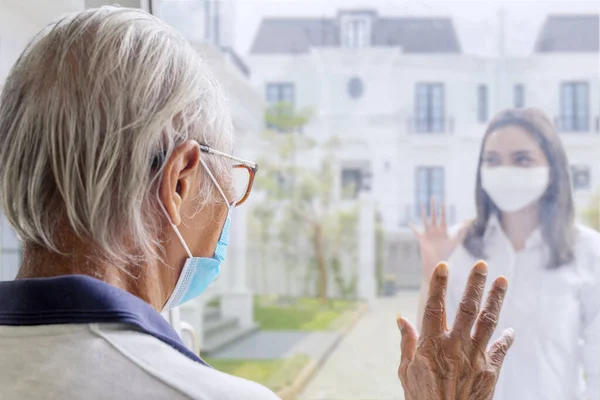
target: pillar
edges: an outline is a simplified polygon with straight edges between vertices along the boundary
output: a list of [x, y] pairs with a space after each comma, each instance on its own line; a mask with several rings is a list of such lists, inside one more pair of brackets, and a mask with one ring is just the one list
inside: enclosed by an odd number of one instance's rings
[[248, 234], [247, 229], [247, 212], [252, 205], [248, 202], [233, 210], [230, 235], [230, 242], [227, 257], [228, 278], [226, 283], [223, 288], [223, 293], [221, 297], [221, 313], [224, 318], [236, 318], [242, 327], [247, 327], [253, 325], [253, 294], [249, 289], [247, 283], [247, 238]]
[[375, 204], [371, 194], [368, 192], [361, 192], [359, 205], [360, 205], [359, 213], [358, 234], [359, 251], [358, 276], [358, 297], [370, 303], [375, 300], [377, 291], [376, 272], [375, 213]]

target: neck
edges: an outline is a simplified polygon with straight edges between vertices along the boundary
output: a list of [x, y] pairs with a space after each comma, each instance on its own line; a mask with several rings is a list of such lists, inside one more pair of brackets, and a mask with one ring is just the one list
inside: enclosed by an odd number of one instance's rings
[[160, 277], [152, 277], [159, 269], [151, 265], [118, 267], [109, 263], [93, 260], [86, 251], [77, 252], [73, 251], [66, 254], [58, 254], [36, 245], [26, 245], [24, 249], [23, 261], [16, 279], [39, 278], [48, 278], [69, 275], [85, 275], [97, 279], [126, 291], [145, 301], [158, 311], [162, 309], [165, 296], [160, 285], [156, 285], [155, 282], [160, 282]]
[[539, 207], [537, 203], [519, 211], [511, 213], [502, 213], [501, 220], [501, 224], [504, 231], [515, 250], [522, 250], [525, 246], [527, 240], [538, 226], [539, 224]]

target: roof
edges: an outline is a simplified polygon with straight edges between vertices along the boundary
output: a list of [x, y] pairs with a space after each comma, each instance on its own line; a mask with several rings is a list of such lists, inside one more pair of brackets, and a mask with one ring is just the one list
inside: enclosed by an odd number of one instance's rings
[[539, 53], [558, 52], [600, 52], [600, 15], [596, 14], [584, 14], [582, 15], [552, 15], [547, 18], [539, 34], [535, 47], [535, 51]]
[[[373, 13], [373, 19], [371, 41], [371, 46], [400, 47], [407, 53], [460, 53], [460, 46], [452, 20], [448, 18], [379, 18]], [[258, 54], [306, 53], [312, 47], [340, 47], [340, 31], [338, 19], [332, 18], [269, 18], [263, 19], [253, 44], [251, 53]]]

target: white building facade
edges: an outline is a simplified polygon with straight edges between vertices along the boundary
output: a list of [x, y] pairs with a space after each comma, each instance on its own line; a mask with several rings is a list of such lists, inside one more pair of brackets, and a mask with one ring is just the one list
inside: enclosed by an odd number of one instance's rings
[[590, 206], [593, 196], [600, 187], [600, 65], [598, 49], [598, 15], [550, 16], [540, 32], [535, 49], [527, 57], [515, 58], [507, 57], [483, 58], [462, 53], [452, 21], [445, 18], [388, 18], [370, 10], [349, 10], [326, 19], [264, 19], [256, 36], [249, 59], [256, 88], [263, 92], [268, 103], [289, 102], [297, 108], [313, 107], [317, 113], [302, 133], [318, 139], [336, 136], [341, 139], [339, 181], [340, 188], [371, 176], [371, 189], [386, 230], [386, 271], [395, 275], [399, 286], [417, 286], [420, 281], [418, 250], [407, 225], [419, 219], [419, 207], [433, 197], [447, 205], [450, 223], [461, 221], [475, 216], [474, 192], [476, 169], [481, 139], [491, 117], [502, 109], [527, 106], [540, 108], [555, 120], [572, 165], [575, 198], [578, 214]]

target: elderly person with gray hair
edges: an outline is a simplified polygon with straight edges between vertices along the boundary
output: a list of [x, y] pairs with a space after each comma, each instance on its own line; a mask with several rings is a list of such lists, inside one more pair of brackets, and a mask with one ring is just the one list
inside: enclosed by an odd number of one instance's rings
[[[2, 399], [267, 399], [277, 398], [272, 392], [258, 384], [217, 372], [187, 348], [160, 313], [198, 296], [217, 275], [226, 251], [231, 209], [247, 199], [257, 165], [232, 156], [233, 141], [232, 124], [222, 92], [202, 60], [180, 35], [149, 14], [136, 10], [108, 7], [87, 11], [64, 18], [41, 33], [22, 54], [5, 82], [0, 105], [0, 204], [5, 215], [24, 243], [24, 256], [16, 281], [0, 283], [0, 390]], [[476, 319], [486, 273], [485, 263], [475, 267], [465, 294], [465, 308], [450, 332], [445, 325], [444, 297], [448, 270], [441, 264], [434, 274], [420, 338], [410, 323], [399, 317], [403, 353], [398, 372], [408, 399], [490, 399], [503, 359], [513, 337], [510, 332], [485, 351], [505, 293], [506, 282], [499, 278], [480, 317]], [[243, 190], [235, 192], [233, 170], [243, 170], [247, 177]]]

